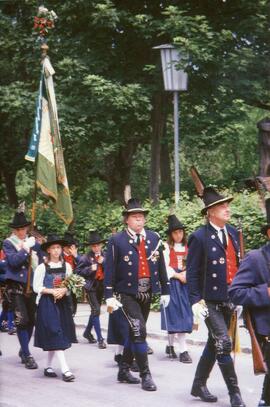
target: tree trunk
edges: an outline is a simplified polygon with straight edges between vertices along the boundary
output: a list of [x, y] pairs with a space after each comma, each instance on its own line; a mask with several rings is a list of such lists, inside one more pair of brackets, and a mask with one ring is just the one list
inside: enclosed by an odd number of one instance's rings
[[160, 167], [160, 162], [161, 140], [164, 133], [166, 120], [166, 107], [167, 97], [165, 92], [159, 92], [154, 95], [153, 100], [153, 108], [151, 120], [152, 122], [151, 152], [150, 177], [149, 195], [154, 204], [158, 203], [159, 197], [159, 189]]
[[111, 164], [108, 168], [106, 179], [107, 179], [110, 201], [118, 201], [123, 204], [124, 202], [124, 191], [126, 185], [130, 184], [130, 177], [133, 159], [134, 154], [136, 150], [136, 145], [132, 143], [127, 145], [119, 148], [117, 155], [107, 159]]
[[3, 167], [1, 172], [2, 174], [2, 178], [4, 182], [6, 189], [8, 200], [9, 205], [16, 208], [18, 205], [18, 199], [16, 191], [15, 183], [16, 177], [16, 172], [12, 172], [7, 170], [4, 168]]
[[270, 176], [270, 118], [267, 117], [257, 123], [257, 126], [259, 130], [259, 146], [260, 156], [259, 171], [259, 175], [265, 177]]

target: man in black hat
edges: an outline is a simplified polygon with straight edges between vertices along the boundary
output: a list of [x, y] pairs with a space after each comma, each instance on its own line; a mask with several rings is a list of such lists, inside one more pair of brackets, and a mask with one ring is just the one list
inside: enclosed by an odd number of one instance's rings
[[[15, 316], [15, 323], [17, 330], [17, 334], [21, 348], [19, 354], [22, 362], [27, 369], [35, 369], [38, 367], [34, 359], [29, 350], [29, 344], [33, 331], [35, 320], [35, 294], [31, 293], [26, 295], [26, 291], [29, 263], [32, 263], [33, 271], [40, 261], [38, 257], [40, 253], [40, 245], [36, 243], [34, 236], [28, 237], [27, 232], [31, 222], [27, 221], [24, 212], [16, 212], [12, 223], [9, 224], [12, 230], [11, 236], [3, 241], [3, 250], [5, 254], [6, 266], [6, 274], [7, 292], [11, 302], [11, 306]], [[31, 273], [31, 287], [33, 274]]]
[[[112, 236], [109, 241], [105, 265], [105, 296], [108, 310], [113, 311], [121, 307], [124, 314], [130, 326], [129, 336], [124, 345], [123, 354], [118, 373], [118, 381], [133, 384], [141, 382], [130, 373], [130, 367], [134, 355], [138, 365], [142, 382], [142, 389], [155, 392], [156, 388], [149, 369], [146, 338], [146, 321], [149, 314], [152, 294], [162, 293], [161, 300], [166, 307], [169, 302], [169, 287], [162, 249], [162, 243], [158, 234], [152, 231], [144, 229], [148, 210], [143, 208], [138, 200], [134, 198], [129, 200], [125, 209], [122, 213], [127, 228], [123, 231]], [[118, 295], [117, 300], [112, 294]]]
[[[258, 406], [270, 406], [270, 378], [269, 374], [270, 370], [270, 265], [270, 244], [269, 242], [259, 249], [250, 251], [243, 260], [229, 290], [229, 294], [233, 302], [248, 308], [250, 313], [256, 335], [262, 350], [269, 373], [265, 375], [261, 399]], [[262, 233], [270, 240], [270, 198], [266, 200], [267, 224], [262, 227]]]
[[[88, 241], [86, 244], [90, 249], [88, 253], [80, 258], [76, 271], [78, 274], [85, 278], [86, 282], [85, 287], [91, 311], [88, 323], [83, 335], [90, 343], [95, 343], [98, 341], [98, 345], [99, 349], [106, 349], [106, 344], [101, 334], [100, 319], [100, 310], [102, 301], [104, 294], [104, 284], [103, 286], [104, 274], [103, 267], [105, 256], [102, 248], [103, 244], [106, 240], [101, 238], [97, 230], [90, 233]], [[96, 341], [91, 332], [92, 327], [94, 327], [97, 337], [97, 341]]]
[[235, 307], [230, 301], [228, 295], [228, 289], [238, 268], [239, 242], [237, 230], [233, 227], [227, 224], [231, 216], [229, 204], [233, 197], [223, 197], [211, 187], [205, 187], [203, 194], [204, 207], [201, 213], [207, 216], [207, 224], [198, 229], [190, 236], [188, 244], [187, 271], [187, 281], [190, 301], [195, 319], [204, 318], [209, 333], [208, 340], [197, 367], [191, 393], [194, 397], [199, 397], [206, 402], [217, 402], [217, 397], [211, 394], [206, 386], [206, 382], [217, 359], [217, 361], [228, 389], [232, 407], [241, 407], [245, 406], [241, 396], [234, 367], [233, 361], [230, 354], [232, 350], [231, 340], [228, 334], [228, 329]]

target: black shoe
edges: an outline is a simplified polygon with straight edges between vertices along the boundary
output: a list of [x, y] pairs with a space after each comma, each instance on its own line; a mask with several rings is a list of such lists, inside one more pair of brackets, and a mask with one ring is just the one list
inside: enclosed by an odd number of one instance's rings
[[122, 359], [122, 354], [116, 354], [115, 353], [114, 360], [118, 365], [119, 367]]
[[37, 369], [38, 367], [38, 366], [34, 359], [32, 355], [28, 355], [30, 356], [25, 357], [25, 368], [30, 369]]
[[191, 395], [195, 397], [199, 397], [202, 401], [207, 402], [217, 402], [217, 397], [211, 394], [208, 389], [206, 385], [200, 381], [195, 379], [191, 390]]
[[177, 356], [174, 349], [174, 346], [168, 346], [167, 344], [165, 351], [166, 354], [169, 355], [170, 358], [173, 359], [177, 359]]
[[67, 374], [72, 372], [68, 371], [64, 373], [63, 372], [62, 377], [63, 381], [68, 382], [74, 381], [75, 380], [75, 376], [72, 374]]
[[128, 365], [127, 366], [124, 362], [120, 367], [117, 378], [118, 381], [122, 383], [135, 384], [141, 383], [140, 382], [140, 380], [132, 375], [129, 370]]
[[270, 399], [268, 403], [266, 400], [261, 399], [259, 402], [258, 407], [270, 407]]
[[52, 377], [57, 377], [57, 375], [53, 370], [51, 367], [47, 367], [49, 368], [44, 369], [44, 376], [54, 378]]
[[0, 349], [0, 356], [2, 356], [2, 351]]
[[133, 372], [139, 372], [139, 368], [137, 363], [135, 359], [132, 361], [131, 367], [130, 365], [130, 370]]
[[18, 355], [21, 359], [21, 363], [24, 364], [25, 364], [26, 357], [25, 356], [22, 351], [21, 349], [18, 354]]
[[186, 351], [179, 354], [179, 361], [183, 363], [190, 364], [192, 363], [192, 360], [188, 352]]
[[143, 390], [148, 391], [156, 391], [157, 389], [157, 387], [154, 382], [152, 378], [150, 373], [148, 373], [142, 376], [142, 383], [141, 385]]
[[105, 339], [103, 339], [99, 341], [98, 344], [98, 348], [101, 349], [106, 349], [107, 346], [104, 340]]
[[242, 399], [240, 392], [236, 392], [236, 393], [230, 395], [230, 397], [231, 407], [246, 407], [246, 406]]
[[154, 353], [153, 349], [149, 346], [147, 346], [147, 354], [150, 355]]
[[84, 338], [88, 340], [89, 343], [93, 344], [97, 343], [97, 341], [91, 333], [87, 334], [84, 332], [83, 335]]

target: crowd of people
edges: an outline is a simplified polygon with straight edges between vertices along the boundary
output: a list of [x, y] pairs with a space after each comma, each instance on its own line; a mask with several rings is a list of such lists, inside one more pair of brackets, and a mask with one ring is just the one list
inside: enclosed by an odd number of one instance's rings
[[[52, 232], [43, 240], [28, 233], [30, 223], [23, 212], [16, 212], [10, 225], [11, 233], [3, 242], [0, 261], [2, 300], [1, 328], [11, 334], [16, 332], [19, 344], [18, 354], [26, 369], [37, 369], [38, 365], [30, 352], [29, 343], [34, 332], [34, 346], [47, 351], [47, 359], [44, 363], [44, 376], [53, 378], [57, 376], [53, 362], [55, 355], [61, 368], [62, 378], [66, 383], [76, 380], [67, 362], [65, 352], [72, 344], [78, 342], [73, 318], [76, 312], [77, 299], [63, 283], [73, 273], [83, 277], [85, 282], [84, 289], [90, 308], [90, 316], [82, 336], [90, 343], [97, 343], [97, 349], [105, 349], [107, 345], [101, 331], [100, 320], [101, 303], [105, 300], [109, 314], [107, 343], [116, 345], [115, 361], [119, 364], [117, 379], [120, 383], [140, 384], [144, 391], [156, 391], [157, 387], [151, 374], [148, 357], [151, 350], [147, 343], [147, 321], [153, 296], [160, 294], [161, 314], [161, 329], [168, 333], [168, 342], [164, 351], [172, 359], [177, 359], [182, 363], [193, 363], [186, 342], [186, 335], [192, 331], [199, 320], [204, 321], [208, 330], [208, 339], [197, 366], [190, 394], [206, 402], [217, 402], [218, 397], [210, 392], [207, 386], [207, 380], [216, 362], [220, 369], [229, 394], [231, 407], [244, 407], [231, 353], [233, 340], [228, 332], [237, 304], [248, 308], [252, 317], [253, 326], [267, 366], [270, 370], [270, 243], [250, 252], [241, 262], [239, 254], [239, 233], [230, 223], [230, 201], [234, 198], [221, 195], [212, 187], [205, 187], [202, 198], [204, 205], [202, 213], [206, 220], [205, 224], [187, 237], [185, 225], [174, 215], [168, 215], [167, 241], [162, 241], [158, 233], [145, 227], [148, 212], [136, 198], [129, 199], [122, 213], [124, 229], [106, 239], [96, 231], [90, 232], [88, 241], [83, 243], [87, 249], [85, 254], [78, 253], [78, 242], [69, 231], [62, 237]], [[259, 406], [270, 406], [270, 378], [266, 372]], [[270, 239], [270, 201], [267, 205], [268, 222], [261, 230]], [[130, 372], [138, 369], [140, 380]]]

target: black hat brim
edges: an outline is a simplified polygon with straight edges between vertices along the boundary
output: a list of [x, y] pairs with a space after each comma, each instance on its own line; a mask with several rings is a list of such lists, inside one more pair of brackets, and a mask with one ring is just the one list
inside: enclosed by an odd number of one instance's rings
[[89, 241], [84, 243], [85, 247], [86, 246], [97, 244], [103, 243], [107, 242], [107, 239], [101, 239], [103, 240]]
[[45, 251], [51, 246], [55, 244], [58, 244], [62, 246], [62, 247], [67, 246], [67, 244], [68, 242], [62, 239], [58, 239], [58, 240], [47, 242], [44, 243], [40, 246], [43, 251]]
[[134, 209], [124, 210], [122, 212], [123, 217], [124, 215], [128, 215], [134, 213], [139, 213], [148, 214], [149, 212], [149, 210], [141, 208], [132, 208]]
[[17, 229], [29, 226], [31, 225], [31, 222], [28, 221], [28, 222], [23, 223], [19, 225], [20, 224], [9, 223], [8, 226], [13, 229]]
[[267, 235], [267, 230], [270, 229], [270, 224], [267, 224], [261, 227], [261, 233], [265, 235]]
[[205, 215], [208, 209], [214, 206], [227, 202], [231, 202], [234, 198], [232, 197], [225, 197], [223, 198], [218, 200], [206, 206], [201, 210], [201, 214], [204, 215]]

